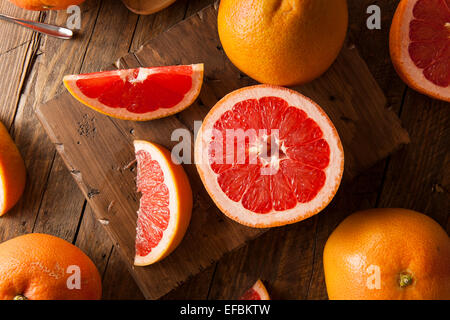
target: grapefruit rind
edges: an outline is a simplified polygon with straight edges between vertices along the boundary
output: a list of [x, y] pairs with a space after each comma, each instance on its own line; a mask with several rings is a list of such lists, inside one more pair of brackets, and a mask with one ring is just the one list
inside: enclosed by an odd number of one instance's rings
[[139, 266], [146, 266], [157, 262], [163, 259], [173, 252], [182, 240], [190, 222], [193, 203], [192, 196], [192, 192], [188, 178], [181, 165], [174, 164], [171, 159], [171, 155], [169, 151], [156, 144], [141, 140], [134, 140], [135, 152], [142, 150], [149, 152], [153, 160], [158, 162], [164, 175], [164, 181], [169, 191], [169, 204], [170, 216], [169, 223], [158, 245], [152, 249], [148, 255], [144, 256], [135, 255], [134, 265]]
[[[205, 118], [195, 141], [195, 162], [202, 181], [209, 194], [219, 209], [227, 216], [233, 220], [250, 227], [259, 228], [277, 227], [295, 223], [308, 218], [322, 211], [332, 200], [340, 185], [344, 169], [344, 151], [338, 133], [331, 121], [322, 109], [311, 100], [295, 91], [282, 87], [267, 85], [256, 85], [237, 90], [227, 95], [214, 106]], [[239, 203], [233, 201], [224, 193], [217, 181], [216, 174], [210, 166], [207, 152], [209, 141], [203, 136], [203, 132], [211, 132], [214, 124], [225, 112], [232, 109], [235, 104], [241, 101], [249, 99], [258, 99], [269, 96], [282, 97], [289, 105], [302, 109], [313, 120], [319, 125], [323, 132], [323, 137], [328, 143], [330, 147], [330, 163], [324, 171], [326, 175], [326, 183], [314, 199], [307, 203], [298, 203], [294, 208], [284, 211], [274, 211], [264, 214], [259, 214], [246, 209]]]
[[437, 86], [425, 77], [423, 70], [417, 67], [411, 58], [409, 52], [409, 46], [410, 42], [409, 33], [410, 29], [409, 24], [414, 19], [414, 15], [413, 11], [417, 1], [402, 1], [397, 8], [392, 23], [390, 31], [390, 54], [395, 69], [402, 80], [411, 88], [430, 97], [448, 102], [450, 102], [450, 86], [446, 87], [447, 88]]
[[[109, 116], [123, 120], [142, 121], [147, 121], [166, 117], [178, 113], [192, 105], [199, 95], [203, 84], [204, 66], [203, 64], [194, 64], [189, 66], [191, 66], [193, 71], [192, 76], [192, 87], [190, 90], [178, 104], [170, 108], [162, 108], [143, 114], [132, 113], [124, 108], [112, 108], [107, 106], [95, 99], [90, 98], [83, 94], [76, 84], [76, 81], [85, 77], [92, 77], [92, 74], [80, 75], [66, 75], [63, 79], [64, 85], [73, 97], [86, 106], [96, 111]], [[99, 73], [98, 76], [119, 75], [124, 78], [135, 69], [129, 69], [127, 70], [116, 70]], [[140, 72], [138, 79], [145, 76], [152, 74], [164, 69], [164, 67], [158, 67], [154, 68], [139, 68]]]
[[259, 294], [260, 298], [260, 300], [270, 300], [270, 297], [266, 288], [262, 282], [261, 280], [257, 280], [257, 281], [252, 288], [254, 290]]

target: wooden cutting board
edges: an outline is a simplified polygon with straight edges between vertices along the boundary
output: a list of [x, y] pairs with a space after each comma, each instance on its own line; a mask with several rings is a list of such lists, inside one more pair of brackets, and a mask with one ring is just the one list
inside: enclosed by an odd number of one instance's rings
[[[202, 120], [210, 108], [222, 97], [230, 91], [255, 83], [236, 69], [227, 58], [222, 49], [218, 37], [216, 24], [217, 8], [212, 5], [152, 40], [135, 53], [119, 59], [115, 66], [123, 68], [180, 64], [205, 63], [205, 81], [200, 97], [195, 104], [180, 114], [163, 119], [142, 123], [117, 120], [98, 113], [82, 105], [66, 93], [38, 108], [36, 113], [99, 220], [106, 228], [125, 258], [136, 281], [147, 299], [156, 299], [167, 293], [220, 258], [226, 253], [261, 235], [264, 231], [241, 226], [225, 217], [215, 206], [202, 186], [194, 165], [186, 165], [185, 169], [190, 179], [195, 196], [192, 221], [184, 240], [177, 250], [163, 261], [148, 267], [133, 267], [135, 231], [139, 198], [136, 191], [134, 167], [129, 165], [134, 159], [133, 139], [144, 139], [164, 145], [169, 149], [179, 142], [170, 140], [173, 130], [183, 127], [192, 130], [193, 120]], [[345, 178], [350, 179], [388, 155], [401, 145], [409, 142], [409, 138], [395, 114], [386, 109], [386, 99], [354, 47], [345, 47], [332, 68], [321, 78], [309, 84], [296, 88], [320, 104], [328, 114], [338, 129], [344, 146], [346, 159]]]

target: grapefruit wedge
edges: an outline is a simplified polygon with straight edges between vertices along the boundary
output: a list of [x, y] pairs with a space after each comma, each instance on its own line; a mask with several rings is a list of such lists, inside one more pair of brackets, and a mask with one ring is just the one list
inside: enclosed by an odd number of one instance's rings
[[253, 286], [253, 287], [247, 290], [239, 299], [240, 300], [270, 300], [270, 297], [264, 285], [261, 280], [258, 280]]
[[198, 96], [202, 87], [203, 75], [203, 64], [145, 68], [99, 72], [86, 74], [64, 76], [63, 82], [70, 93], [83, 104], [97, 111], [115, 118], [138, 121], [145, 121], [165, 117], [181, 111], [190, 106]]
[[434, 98], [450, 102], [450, 0], [402, 0], [399, 5], [394, 16], [390, 32], [390, 52], [395, 69], [406, 84], [415, 90]]
[[190, 221], [193, 201], [191, 188], [187, 177], [181, 165], [176, 164], [172, 162], [170, 152], [161, 146], [146, 141], [138, 140], [134, 142], [137, 164], [137, 188], [141, 195], [137, 224], [135, 265], [144, 266], [152, 264], [163, 259], [176, 249], [184, 236]]
[[285, 88], [267, 85], [259, 85], [241, 89], [228, 94], [213, 107], [204, 120], [195, 142], [195, 158], [197, 169], [205, 187], [216, 204], [226, 216], [240, 223], [251, 227], [262, 228], [280, 226], [297, 222], [316, 214], [328, 205], [337, 191], [342, 177], [344, 165], [344, 153], [337, 131], [323, 110], [314, 102], [297, 92]]

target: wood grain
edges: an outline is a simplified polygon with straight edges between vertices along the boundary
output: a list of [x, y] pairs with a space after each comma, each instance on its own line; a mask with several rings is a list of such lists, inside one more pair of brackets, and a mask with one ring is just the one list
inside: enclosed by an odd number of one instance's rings
[[[135, 54], [126, 56], [118, 62], [119, 67], [127, 67], [204, 62], [207, 69], [205, 83], [198, 103], [176, 116], [145, 123], [134, 123], [115, 120], [98, 114], [80, 105], [66, 93], [39, 108], [37, 113], [45, 128], [98, 218], [109, 222], [106, 228], [126, 258], [131, 268], [134, 254], [134, 239], [138, 196], [135, 192], [134, 172], [124, 168], [133, 158], [132, 139], [145, 139], [156, 142], [171, 148], [177, 142], [168, 142], [169, 138], [174, 129], [184, 127], [192, 129], [193, 120], [201, 120], [214, 103], [228, 92], [253, 82], [233, 67], [221, 50], [215, 25], [217, 11], [210, 7], [152, 40]], [[324, 76], [311, 84], [297, 89], [314, 98], [327, 111], [337, 127], [347, 153], [346, 175], [349, 179], [386, 156], [401, 144], [408, 142], [408, 136], [393, 113], [384, 109], [386, 100], [355, 50], [350, 48], [345, 48], [335, 64]], [[202, 186], [193, 165], [187, 165], [186, 169], [196, 195], [193, 219], [185, 239], [176, 252], [160, 263], [144, 268], [132, 268], [133, 275], [147, 298], [158, 298], [172, 289], [192, 275], [196, 274], [230, 251], [261, 234], [261, 230], [246, 228], [225, 218], [212, 203]], [[202, 249], [198, 249], [198, 243], [202, 243]]]

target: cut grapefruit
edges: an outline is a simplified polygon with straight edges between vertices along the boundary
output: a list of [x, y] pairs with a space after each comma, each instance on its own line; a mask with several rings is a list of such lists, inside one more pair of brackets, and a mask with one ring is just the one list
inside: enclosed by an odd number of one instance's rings
[[258, 280], [253, 286], [253, 287], [247, 290], [239, 299], [240, 300], [270, 300], [270, 297], [264, 285], [261, 280]]
[[[198, 134], [195, 145], [195, 158], [198, 171], [205, 187], [216, 204], [225, 215], [242, 224], [252, 227], [262, 228], [280, 226], [300, 221], [320, 212], [333, 198], [340, 184], [344, 166], [344, 155], [342, 145], [336, 129], [322, 109], [312, 101], [299, 93], [285, 88], [267, 85], [259, 85], [241, 89], [228, 94], [213, 107], [206, 117]], [[232, 136], [233, 131], [237, 136]]]
[[198, 96], [202, 87], [203, 75], [203, 64], [146, 68], [109, 71], [86, 74], [65, 76], [63, 81], [69, 92], [80, 102], [97, 111], [113, 117], [127, 120], [144, 121], [165, 117], [181, 111], [190, 106]]
[[135, 265], [140, 266], [149, 265], [161, 260], [170, 254], [180, 243], [188, 227], [190, 221], [193, 202], [191, 188], [187, 177], [181, 165], [172, 162], [170, 152], [161, 146], [146, 141], [138, 140], [134, 142], [137, 164], [137, 188], [141, 195], [137, 224]]
[[390, 51], [393, 63], [398, 73], [408, 86], [422, 93], [434, 98], [450, 102], [450, 0], [402, 0], [397, 9], [392, 24], [390, 34]]

